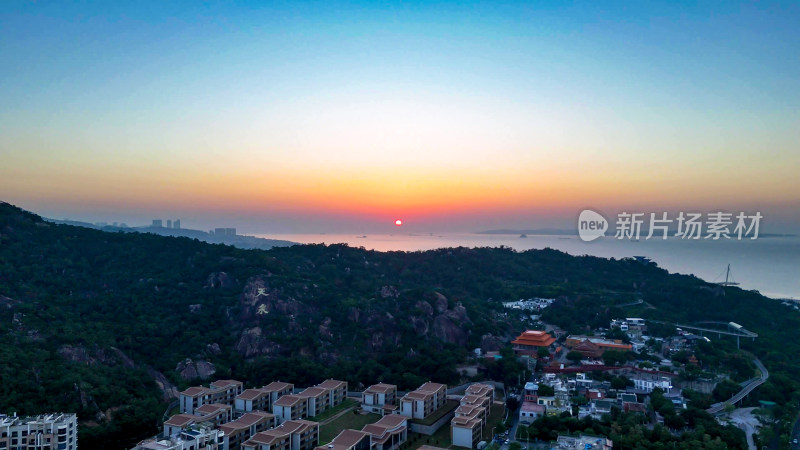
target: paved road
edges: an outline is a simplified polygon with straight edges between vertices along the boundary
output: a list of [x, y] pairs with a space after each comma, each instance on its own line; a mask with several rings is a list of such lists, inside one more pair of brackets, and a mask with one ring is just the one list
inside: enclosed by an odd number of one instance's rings
[[757, 428], [760, 424], [756, 417], [752, 416], [752, 411], [756, 408], [752, 407], [747, 408], [740, 408], [733, 411], [730, 416], [732, 422], [745, 432], [749, 450], [757, 450], [753, 438], [753, 434], [757, 432]]
[[[793, 427], [790, 437], [790, 449], [800, 449], [800, 415], [798, 415]], [[795, 440], [798, 440], [798, 444], [791, 443]]]
[[732, 405], [737, 403], [757, 387], [764, 383], [769, 377], [769, 373], [765, 366], [755, 357], [753, 361], [761, 373], [761, 376], [749, 383], [740, 391], [728, 400], [713, 405], [706, 411], [712, 414], [717, 414], [723, 411], [728, 403], [732, 404]]

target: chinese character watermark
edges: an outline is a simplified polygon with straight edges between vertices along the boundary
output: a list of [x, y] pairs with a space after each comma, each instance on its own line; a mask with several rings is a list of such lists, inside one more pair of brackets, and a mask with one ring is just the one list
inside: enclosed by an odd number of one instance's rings
[[[744, 211], [736, 214], [718, 211], [705, 214], [680, 212], [673, 218], [667, 212], [655, 213], [623, 212], [617, 214], [615, 238], [619, 240], [661, 239], [666, 240], [669, 236], [686, 240], [708, 239], [712, 240], [729, 239], [757, 239], [762, 215], [759, 211], [749, 216]], [[608, 228], [608, 221], [600, 214], [591, 210], [583, 210], [578, 218], [578, 235], [584, 241], [589, 242], [603, 236]]]

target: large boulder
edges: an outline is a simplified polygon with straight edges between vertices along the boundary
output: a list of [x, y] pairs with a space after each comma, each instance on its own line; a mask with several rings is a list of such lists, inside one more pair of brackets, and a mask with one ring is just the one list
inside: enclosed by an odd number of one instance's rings
[[214, 364], [203, 360], [194, 361], [188, 358], [178, 364], [175, 370], [178, 372], [182, 379], [187, 380], [199, 379], [204, 380], [210, 378], [216, 371]]

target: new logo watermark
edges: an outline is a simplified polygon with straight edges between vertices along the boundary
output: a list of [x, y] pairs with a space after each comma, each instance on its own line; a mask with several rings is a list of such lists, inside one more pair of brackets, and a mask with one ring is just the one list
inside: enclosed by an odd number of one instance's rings
[[604, 235], [608, 227], [608, 221], [600, 214], [594, 211], [586, 209], [581, 212], [578, 219], [578, 230], [579, 236], [583, 241], [588, 242], [592, 241]]
[[[669, 237], [694, 240], [703, 239], [717, 240], [722, 239], [757, 239], [759, 232], [760, 222], [763, 217], [760, 211], [749, 215], [744, 212], [736, 214], [725, 212], [697, 213], [688, 213], [680, 212], [672, 219], [667, 212], [656, 213], [622, 212], [617, 215], [614, 238], [621, 240], [625, 239], [634, 240], [657, 238], [665, 240]], [[578, 220], [578, 234], [581, 240], [589, 242], [604, 236], [609, 225], [607, 220], [598, 212], [588, 209], [581, 211]]]

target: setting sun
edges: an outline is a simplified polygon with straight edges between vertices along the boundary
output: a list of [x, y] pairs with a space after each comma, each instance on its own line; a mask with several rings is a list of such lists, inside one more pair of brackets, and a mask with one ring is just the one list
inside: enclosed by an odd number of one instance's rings
[[398, 219], [395, 221], [395, 225], [397, 226], [401, 226], [402, 224], [402, 220]]

